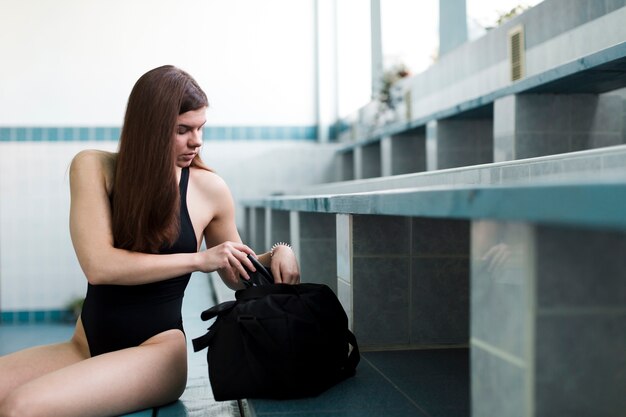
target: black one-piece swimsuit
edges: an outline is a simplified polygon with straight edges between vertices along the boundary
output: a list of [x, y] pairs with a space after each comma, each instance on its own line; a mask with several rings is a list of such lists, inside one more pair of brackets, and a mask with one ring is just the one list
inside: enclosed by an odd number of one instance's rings
[[[180, 276], [152, 283], [139, 285], [89, 285], [81, 316], [91, 355], [97, 355], [139, 345], [154, 335], [172, 329], [183, 329], [181, 310], [184, 293], [191, 274]], [[189, 168], [183, 168], [179, 186], [180, 194], [180, 235], [172, 246], [160, 251], [159, 254], [188, 253], [197, 252], [197, 241], [187, 207], [186, 198], [189, 175]]]

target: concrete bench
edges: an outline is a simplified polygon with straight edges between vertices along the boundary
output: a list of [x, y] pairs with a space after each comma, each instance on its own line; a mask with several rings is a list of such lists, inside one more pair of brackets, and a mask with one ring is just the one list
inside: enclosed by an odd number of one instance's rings
[[625, 410], [626, 334], [626, 182], [620, 178], [559, 183], [489, 186], [437, 186], [342, 194], [279, 196], [247, 201], [248, 229], [264, 242], [289, 239], [300, 257], [303, 279], [326, 283], [336, 291], [349, 316], [353, 330], [365, 350], [408, 349], [470, 346], [471, 355], [472, 416], [545, 415], [618, 415], [616, 410]]
[[290, 195], [319, 195], [377, 191], [401, 188], [410, 188], [440, 186], [463, 186], [468, 185], [479, 186], [524, 184], [551, 181], [573, 181], [582, 178], [626, 175], [626, 144], [596, 149], [495, 163], [484, 164], [437, 170], [356, 180], [330, 182], [294, 189], [290, 189], [282, 193]]
[[337, 151], [337, 180], [352, 180], [435, 170], [563, 153], [626, 143], [626, 131], [623, 126], [624, 108], [624, 95], [606, 95], [602, 94], [626, 87], [626, 42], [624, 42], [573, 60], [496, 89], [483, 91], [480, 95], [454, 102], [443, 108], [434, 107], [431, 112], [374, 129], [364, 126], [354, 138]]

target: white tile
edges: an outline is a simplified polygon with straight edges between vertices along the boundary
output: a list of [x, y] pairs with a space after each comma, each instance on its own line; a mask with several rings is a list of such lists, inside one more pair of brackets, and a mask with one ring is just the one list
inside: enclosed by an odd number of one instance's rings
[[336, 226], [337, 258], [337, 274], [339, 278], [349, 284], [352, 282], [352, 216], [347, 214], [336, 214]]

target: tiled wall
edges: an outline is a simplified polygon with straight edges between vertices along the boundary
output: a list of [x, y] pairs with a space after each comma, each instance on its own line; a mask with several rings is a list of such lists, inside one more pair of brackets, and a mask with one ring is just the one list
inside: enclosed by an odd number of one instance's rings
[[[37, 142], [44, 141], [98, 141], [115, 140], [119, 138], [121, 129], [117, 127], [0, 127], [0, 141], [33, 141]], [[203, 130], [203, 136], [205, 140], [317, 140], [317, 126], [205, 126]]]
[[79, 141], [99, 141], [118, 140], [120, 133], [120, 127], [0, 127], [0, 142], [20, 142], [29, 141], [38, 142]]
[[442, 120], [429, 123], [426, 135], [427, 144], [436, 142], [436, 151], [429, 154], [429, 159], [436, 159], [432, 163], [428, 160], [429, 168], [443, 169], [463, 166], [483, 164], [493, 162], [493, 121], [489, 119], [460, 120]]
[[494, 110], [494, 155], [496, 161], [519, 159], [618, 145], [626, 142], [626, 127], [623, 123], [625, 102], [619, 94], [605, 94], [601, 95], [589, 94], [527, 94], [507, 97], [495, 101]]
[[626, 235], [621, 232], [481, 221], [472, 225], [471, 323], [473, 416], [554, 416], [569, 415], [618, 416], [626, 407], [624, 392], [626, 385], [622, 372], [625, 368], [626, 332], [626, 290], [624, 252], [626, 248]]
[[354, 331], [361, 345], [367, 348], [419, 347], [441, 345], [463, 345], [468, 343], [469, 333], [469, 223], [465, 221], [367, 215], [346, 215], [340, 214], [336, 216], [337, 226], [337, 254], [338, 295], [345, 309], [350, 312]]
[[0, 143], [0, 308], [6, 321], [26, 319], [26, 314], [9, 317], [6, 312], [39, 312], [28, 319], [41, 320], [56, 318], [55, 314], [75, 298], [84, 295], [86, 281], [79, 266], [71, 244], [69, 232], [69, 208], [70, 200], [68, 170], [72, 157], [80, 150], [90, 148], [113, 150], [116, 146], [116, 142], [4, 142]]
[[[91, 141], [65, 139], [54, 141], [48, 136], [48, 140], [0, 140], [0, 311], [5, 322], [53, 320], [60, 318], [67, 304], [74, 299], [83, 296], [86, 288], [86, 281], [74, 254], [69, 234], [69, 185], [68, 170], [72, 157], [82, 149], [94, 148], [115, 151], [118, 142], [101, 140]], [[335, 145], [321, 145], [309, 140], [279, 140], [206, 141], [202, 151], [203, 158], [229, 184], [236, 201], [241, 196], [265, 195], [290, 187], [296, 187], [324, 181], [333, 158]], [[237, 207], [237, 224], [243, 224], [243, 211]]]
[[322, 283], [328, 285], [333, 291], [337, 292], [337, 285], [336, 242], [336, 222], [334, 214], [318, 213], [298, 212], [299, 236], [299, 249], [301, 273], [303, 282], [313, 282]]

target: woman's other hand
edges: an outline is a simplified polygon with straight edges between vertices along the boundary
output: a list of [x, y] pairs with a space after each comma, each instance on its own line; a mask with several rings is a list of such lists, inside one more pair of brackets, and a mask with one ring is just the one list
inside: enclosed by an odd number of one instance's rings
[[300, 283], [300, 271], [295, 254], [291, 248], [283, 245], [279, 245], [274, 250], [271, 259], [271, 270], [274, 277], [275, 283], [296, 284]]

